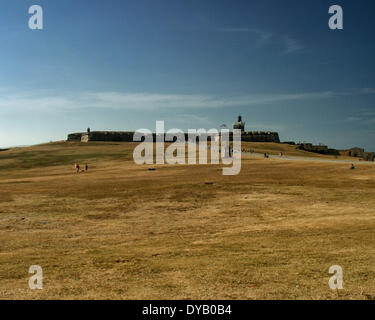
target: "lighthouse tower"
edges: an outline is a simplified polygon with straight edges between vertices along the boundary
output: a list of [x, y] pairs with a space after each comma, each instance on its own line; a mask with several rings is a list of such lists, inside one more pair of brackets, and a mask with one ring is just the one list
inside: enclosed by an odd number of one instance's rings
[[238, 121], [233, 123], [233, 129], [240, 129], [242, 133], [243, 132], [245, 131], [245, 122], [242, 121], [242, 118], [240, 114], [238, 117]]

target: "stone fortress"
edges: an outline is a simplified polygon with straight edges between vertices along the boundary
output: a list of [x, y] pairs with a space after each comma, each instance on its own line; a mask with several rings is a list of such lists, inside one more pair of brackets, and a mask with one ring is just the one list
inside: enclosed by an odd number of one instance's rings
[[[311, 143], [296, 143], [292, 141], [284, 142], [280, 142], [279, 135], [277, 132], [261, 131], [245, 131], [245, 122], [242, 121], [242, 117], [239, 115], [237, 121], [233, 123], [233, 129], [238, 129], [242, 131], [241, 138], [243, 142], [266, 142], [281, 143], [295, 145], [297, 149], [317, 153], [337, 156], [341, 155], [359, 158], [368, 161], [375, 161], [375, 152], [365, 152], [365, 150], [361, 148], [354, 148], [346, 150], [339, 150], [328, 148], [328, 146], [320, 144], [315, 146]], [[88, 142], [92, 141], [97, 142], [133, 142], [133, 137], [135, 132], [129, 131], [91, 131], [89, 127], [86, 132], [68, 134], [67, 141], [72, 142]], [[185, 132], [185, 140], [188, 141], [188, 134]], [[153, 133], [153, 139], [156, 140], [156, 133]], [[230, 137], [233, 135], [230, 132]]]
[[254, 131], [245, 131], [245, 122], [242, 121], [242, 117], [238, 115], [238, 121], [233, 124], [233, 129], [240, 129], [242, 133], [241, 135], [242, 141], [247, 142], [269, 142], [280, 143], [279, 134], [276, 132]]
[[[92, 141], [101, 142], [133, 142], [134, 132], [126, 131], [91, 131], [89, 127], [86, 132], [68, 134], [67, 141], [76, 142], [88, 142]], [[242, 117], [238, 116], [238, 121], [233, 124], [233, 129], [240, 129], [242, 133], [242, 141], [247, 142], [269, 142], [280, 143], [279, 134], [276, 132], [252, 131], [245, 131], [245, 122], [242, 121]], [[187, 141], [187, 133], [185, 133], [186, 139]], [[154, 142], [155, 140], [155, 134], [154, 132]]]

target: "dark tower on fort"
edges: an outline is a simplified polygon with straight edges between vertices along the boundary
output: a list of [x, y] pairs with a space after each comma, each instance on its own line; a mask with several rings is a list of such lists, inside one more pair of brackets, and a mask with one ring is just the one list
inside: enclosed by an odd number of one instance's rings
[[238, 121], [233, 124], [233, 129], [240, 129], [242, 133], [243, 132], [245, 131], [245, 122], [242, 121], [242, 118], [240, 114], [238, 117]]

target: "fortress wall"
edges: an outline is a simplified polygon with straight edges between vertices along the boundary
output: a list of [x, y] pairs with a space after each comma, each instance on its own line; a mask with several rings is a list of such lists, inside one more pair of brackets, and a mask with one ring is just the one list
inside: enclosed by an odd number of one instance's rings
[[82, 137], [87, 141], [83, 141], [81, 142], [96, 141], [101, 141], [122, 142], [133, 142], [133, 138], [134, 132], [126, 132], [106, 131], [95, 131], [88, 134], [87, 132], [85, 135], [87, 137]]
[[279, 136], [277, 132], [244, 132], [242, 135], [242, 141], [247, 142], [269, 142], [280, 143], [280, 141]]
[[81, 140], [81, 138], [83, 134], [81, 133], [71, 133], [73, 134], [69, 134], [67, 138], [67, 141], [76, 142], [80, 142]]
[[[73, 133], [68, 135], [67, 141], [76, 142], [87, 142], [91, 141], [106, 142], [133, 142], [133, 138], [134, 132], [105, 131], [95, 131], [88, 133]], [[242, 132], [242, 141], [247, 142], [269, 142], [280, 143], [279, 137], [278, 133], [274, 132]], [[185, 141], [188, 141], [188, 135], [189, 134], [185, 133]], [[153, 140], [156, 141], [156, 135], [154, 132], [153, 136]], [[230, 133], [230, 139], [232, 139], [232, 133]], [[208, 141], [210, 141], [210, 137], [208, 137]]]
[[320, 145], [303, 144], [299, 146], [300, 151], [301, 150], [305, 150], [306, 151], [319, 153], [326, 154], [328, 153], [328, 146]]

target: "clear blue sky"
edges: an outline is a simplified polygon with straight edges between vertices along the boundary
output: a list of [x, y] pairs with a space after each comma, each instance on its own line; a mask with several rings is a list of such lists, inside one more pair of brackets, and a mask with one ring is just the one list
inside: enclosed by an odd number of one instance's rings
[[[1, 6], [0, 35], [0, 147], [31, 144], [65, 139], [68, 132], [85, 131], [88, 126], [93, 130], [135, 130], [141, 128], [155, 129], [155, 120], [166, 120], [166, 128], [217, 128], [224, 123], [231, 125], [239, 113], [243, 115], [248, 130], [273, 130], [279, 132], [282, 140], [308, 141], [340, 148], [361, 146], [375, 152], [375, 5], [375, 1], [279, 0], [248, 0], [244, 1], [180, 0], [18, 0], [2, 2]], [[328, 27], [328, 7], [334, 4], [342, 5], [344, 12], [344, 31], [331, 31]], [[33, 31], [28, 28], [28, 8], [36, 3], [44, 8], [44, 30]]]

